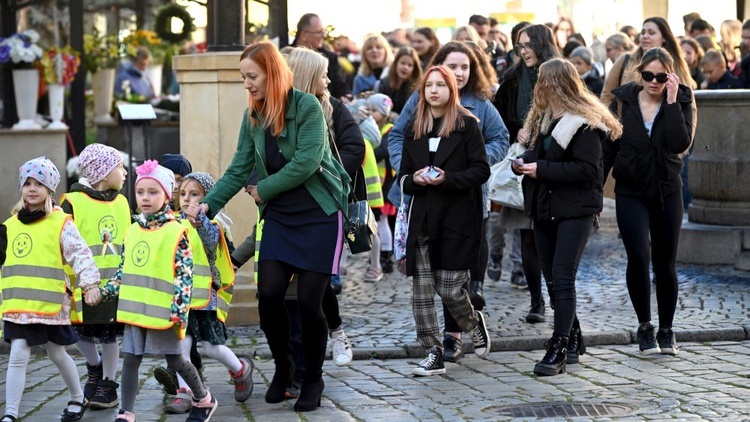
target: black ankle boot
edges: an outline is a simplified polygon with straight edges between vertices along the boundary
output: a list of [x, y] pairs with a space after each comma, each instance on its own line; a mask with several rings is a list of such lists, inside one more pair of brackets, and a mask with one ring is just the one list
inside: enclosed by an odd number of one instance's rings
[[303, 381], [303, 382], [299, 398], [295, 403], [293, 407], [295, 411], [301, 412], [314, 411], [321, 405], [321, 398], [325, 385], [323, 380], [320, 378], [315, 381]]
[[277, 364], [275, 372], [272, 380], [265, 395], [265, 401], [268, 403], [279, 403], [285, 400], [285, 393], [287, 388], [290, 384], [293, 377], [294, 370], [294, 366], [289, 359], [283, 361], [281, 365]]
[[485, 300], [483, 296], [483, 281], [479, 280], [472, 280], [470, 283], [469, 295], [471, 303], [475, 310], [480, 311], [484, 308], [485, 304]]
[[586, 348], [579, 322], [578, 322], [577, 317], [571, 330], [567, 349], [567, 363], [572, 364], [579, 364], [580, 356], [586, 353]]
[[95, 395], [99, 384], [103, 377], [103, 367], [101, 361], [100, 364], [96, 366], [92, 366], [86, 363], [87, 371], [87, 380], [84, 386], [84, 401], [87, 402]]
[[392, 251], [381, 251], [380, 256], [381, 268], [384, 273], [392, 273], [394, 270], [394, 264], [392, 258]]
[[567, 336], [554, 335], [550, 340], [545, 343], [547, 351], [543, 359], [534, 366], [534, 373], [541, 376], [552, 376], [564, 373], [566, 372], [567, 354], [567, 347], [569, 340]]

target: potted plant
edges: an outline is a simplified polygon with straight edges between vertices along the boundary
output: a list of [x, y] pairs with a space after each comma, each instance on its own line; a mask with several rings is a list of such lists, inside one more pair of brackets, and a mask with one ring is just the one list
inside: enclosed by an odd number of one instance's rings
[[67, 126], [61, 120], [63, 115], [64, 101], [64, 88], [74, 81], [80, 62], [79, 53], [69, 46], [59, 48], [54, 46], [45, 51], [38, 63], [42, 72], [43, 80], [47, 85], [50, 111], [52, 122], [46, 127], [50, 129], [67, 129]]
[[110, 114], [114, 90], [115, 70], [120, 60], [120, 44], [118, 38], [114, 35], [103, 36], [95, 27], [92, 33], [84, 35], [84, 47], [83, 62], [86, 70], [92, 73], [91, 82], [94, 95], [94, 123], [110, 123], [115, 121]]
[[42, 127], [34, 121], [36, 115], [39, 87], [39, 72], [34, 66], [35, 62], [43, 56], [43, 50], [38, 46], [39, 34], [33, 30], [29, 30], [13, 34], [6, 38], [0, 38], [0, 64], [12, 67], [13, 82], [17, 112], [20, 120], [12, 128], [18, 130], [39, 129]]

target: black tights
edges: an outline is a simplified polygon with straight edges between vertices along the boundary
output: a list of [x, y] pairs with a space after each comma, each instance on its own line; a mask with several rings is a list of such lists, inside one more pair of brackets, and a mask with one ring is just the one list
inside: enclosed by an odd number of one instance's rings
[[290, 326], [289, 317], [284, 304], [284, 299], [289, 282], [293, 274], [297, 274], [297, 305], [300, 316], [305, 366], [305, 377], [307, 381], [318, 381], [321, 376], [328, 334], [326, 320], [322, 310], [322, 299], [331, 275], [302, 270], [284, 262], [276, 261], [260, 261], [258, 267], [259, 275], [258, 280], [259, 310], [261, 327], [265, 334], [275, 362], [277, 370], [289, 370], [291, 352], [290, 343]]
[[639, 323], [651, 322], [651, 309], [650, 305], [651, 287], [649, 269], [649, 260], [653, 268], [656, 286], [656, 295], [660, 328], [672, 328], [678, 297], [678, 282], [675, 268], [677, 249], [683, 214], [682, 193], [678, 192], [663, 198], [646, 199], [622, 195], [616, 195], [616, 211], [618, 225], [626, 251], [628, 260], [626, 274], [627, 286]]

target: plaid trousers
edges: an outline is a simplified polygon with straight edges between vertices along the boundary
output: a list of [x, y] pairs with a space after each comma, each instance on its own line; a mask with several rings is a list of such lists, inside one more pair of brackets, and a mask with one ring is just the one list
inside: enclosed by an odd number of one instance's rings
[[470, 302], [468, 292], [461, 287], [469, 282], [469, 270], [431, 270], [428, 249], [428, 236], [424, 233], [420, 233], [417, 241], [415, 261], [415, 267], [413, 275], [413, 291], [412, 302], [413, 312], [417, 328], [417, 339], [427, 352], [435, 346], [442, 348], [442, 342], [440, 336], [440, 329], [437, 318], [434, 298], [436, 291], [463, 332], [469, 332], [478, 322], [475, 312]]

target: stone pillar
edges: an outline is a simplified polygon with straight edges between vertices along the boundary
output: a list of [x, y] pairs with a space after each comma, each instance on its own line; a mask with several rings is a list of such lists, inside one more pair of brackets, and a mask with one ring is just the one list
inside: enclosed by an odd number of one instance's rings
[[689, 186], [694, 198], [688, 209], [688, 221], [683, 224], [678, 253], [678, 261], [699, 264], [733, 264], [737, 269], [750, 270], [750, 182], [750, 151], [747, 146], [750, 142], [750, 134], [747, 130], [746, 117], [750, 111], [750, 90], [697, 90], [695, 94], [698, 112], [694, 151], [689, 160]]
[[[180, 88], [180, 152], [192, 163], [194, 170], [208, 172], [217, 179], [226, 171], [236, 149], [242, 115], [247, 107], [247, 95], [240, 76], [238, 52], [218, 52], [177, 56], [173, 58], [173, 68], [176, 72]], [[257, 302], [255, 298], [256, 289], [253, 280], [253, 262], [249, 261], [238, 272], [235, 286], [233, 304], [229, 316], [228, 325], [249, 325], [258, 323]], [[240, 192], [226, 205], [225, 212], [233, 220], [232, 231], [235, 245], [239, 245], [251, 232], [256, 220], [257, 207], [249, 194]]]

